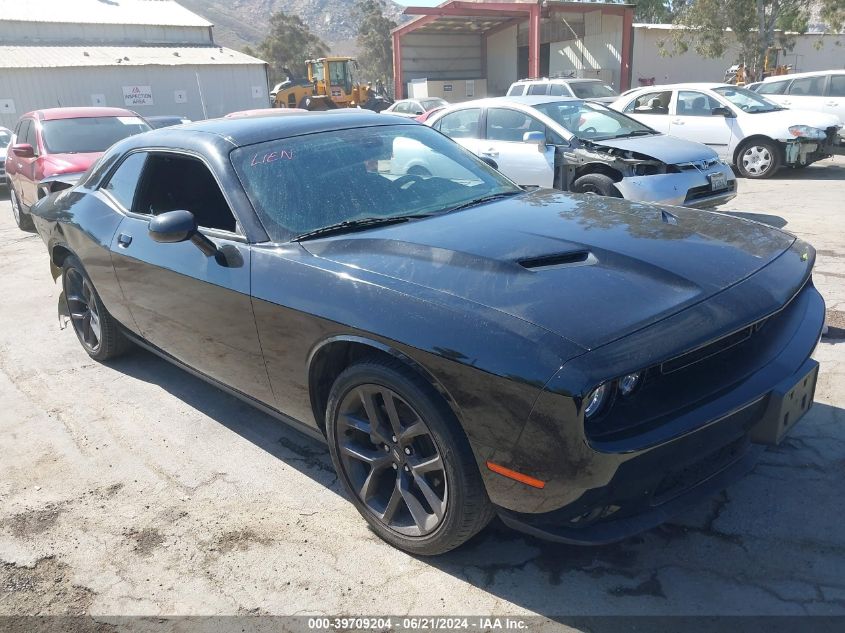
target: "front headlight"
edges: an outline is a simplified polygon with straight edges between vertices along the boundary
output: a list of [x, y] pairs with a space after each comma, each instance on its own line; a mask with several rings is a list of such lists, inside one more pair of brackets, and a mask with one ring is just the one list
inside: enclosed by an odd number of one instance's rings
[[797, 125], [787, 128], [792, 136], [799, 138], [804, 138], [812, 140], [823, 140], [826, 136], [825, 131], [820, 129], [805, 125]]
[[584, 410], [585, 419], [591, 417], [598, 413], [603, 407], [610, 391], [607, 383], [603, 383], [589, 393], [585, 399], [586, 404]]
[[634, 392], [640, 382], [642, 376], [642, 372], [638, 372], [626, 375], [619, 379], [618, 384], [618, 388], [621, 395], [626, 396]]

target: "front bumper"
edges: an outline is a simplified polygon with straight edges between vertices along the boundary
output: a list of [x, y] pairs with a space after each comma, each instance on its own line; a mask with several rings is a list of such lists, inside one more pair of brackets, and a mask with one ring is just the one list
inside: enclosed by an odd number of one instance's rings
[[[756, 441], [767, 443], [779, 442], [785, 430], [791, 429], [811, 406], [819, 363], [809, 358], [796, 373], [785, 378], [768, 393], [693, 433], [648, 451], [624, 464], [604, 490], [592, 492], [588, 510], [574, 516], [570, 507], [542, 514], [517, 513], [499, 509], [499, 517], [510, 527], [545, 539], [572, 544], [600, 545], [618, 541], [658, 526], [685, 510], [716, 494], [752, 470], [765, 447]], [[782, 410], [797, 405], [799, 416], [783, 416]]]
[[[638, 202], [647, 202], [677, 206], [684, 206], [701, 208], [717, 206], [726, 203], [735, 197], [737, 192], [735, 175], [729, 166], [720, 163], [706, 170], [690, 169], [677, 173], [627, 177], [616, 183], [617, 188], [625, 199]], [[727, 181], [727, 188], [714, 191], [710, 188], [710, 174], [722, 174]]]

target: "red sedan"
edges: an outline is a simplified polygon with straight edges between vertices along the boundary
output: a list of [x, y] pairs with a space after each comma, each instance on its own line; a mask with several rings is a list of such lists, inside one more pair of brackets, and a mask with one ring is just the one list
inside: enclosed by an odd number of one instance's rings
[[12, 208], [16, 223], [23, 230], [34, 230], [29, 209], [39, 199], [55, 191], [70, 187], [112, 144], [124, 138], [150, 129], [149, 125], [134, 112], [120, 108], [75, 107], [47, 109], [30, 112], [21, 117], [14, 129], [15, 135], [6, 157], [6, 171]]

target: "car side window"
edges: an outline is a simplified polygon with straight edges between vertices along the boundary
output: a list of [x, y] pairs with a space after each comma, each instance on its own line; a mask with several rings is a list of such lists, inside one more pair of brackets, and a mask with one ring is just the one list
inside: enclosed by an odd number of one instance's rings
[[823, 96], [824, 90], [824, 83], [825, 75], [806, 77], [795, 79], [789, 87], [788, 94], [798, 96]]
[[759, 94], [783, 94], [790, 82], [789, 80], [782, 81], [764, 82], [757, 88], [756, 92]]
[[834, 97], [845, 97], [845, 75], [833, 75], [830, 77], [829, 92], [829, 96]]
[[401, 102], [395, 107], [394, 112], [399, 113], [407, 113], [409, 110], [409, 103], [407, 102]]
[[490, 108], [487, 112], [486, 135], [487, 140], [515, 142], [522, 142], [524, 133], [532, 131], [539, 131], [546, 135], [546, 126], [527, 114], [514, 110], [502, 108]]
[[552, 84], [550, 87], [550, 96], [571, 96], [567, 88], [564, 84]]
[[481, 110], [477, 108], [471, 108], [450, 113], [442, 117], [439, 122], [439, 130], [444, 134], [452, 138], [478, 138], [478, 129]]
[[16, 129], [16, 135], [15, 144], [22, 144], [27, 142], [26, 139], [28, 129], [30, 125], [30, 119], [22, 119], [18, 125]]
[[193, 214], [199, 227], [236, 233], [236, 220], [213, 175], [202, 161], [189, 156], [165, 153], [156, 154], [152, 153], [148, 157], [134, 201], [134, 210], [139, 213], [153, 215], [175, 210], [187, 210]]
[[36, 126], [35, 121], [29, 120], [26, 128], [23, 142], [31, 145], [35, 151], [36, 154], [38, 154], [38, 146], [36, 130]]
[[525, 85], [523, 84], [513, 84], [509, 89], [506, 96], [522, 96], [524, 91]]
[[135, 210], [133, 206], [135, 195], [147, 157], [146, 152], [138, 152], [128, 155], [112, 174], [107, 184], [100, 188], [106, 192], [127, 211]]
[[703, 93], [695, 91], [679, 91], [677, 103], [676, 107], [678, 116], [712, 116], [713, 108], [722, 107], [717, 100]]
[[668, 115], [669, 111], [669, 104], [671, 100], [672, 91], [651, 91], [638, 96], [625, 107], [624, 112], [632, 112], [636, 114]]
[[548, 84], [538, 83], [540, 84], [533, 84], [529, 86], [528, 91], [528, 95], [546, 95], [547, 91], [549, 87]]

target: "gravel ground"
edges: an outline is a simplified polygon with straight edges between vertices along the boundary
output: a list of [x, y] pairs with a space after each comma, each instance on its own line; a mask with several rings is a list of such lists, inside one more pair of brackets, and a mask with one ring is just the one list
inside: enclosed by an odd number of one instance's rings
[[713, 500], [658, 529], [616, 545], [597, 548], [564, 547], [516, 534], [495, 523], [463, 548], [436, 559], [414, 559], [381, 543], [367, 528], [341, 490], [324, 447], [144, 351], [105, 366], [88, 360], [70, 329], [60, 331], [57, 316], [58, 286], [52, 283], [42, 242], [14, 226], [6, 195], [0, 203], [0, 417], [0, 615], [33, 614], [159, 615], [174, 614], [472, 614], [568, 616], [645, 614], [662, 615], [845, 614], [845, 343], [845, 159], [837, 158], [763, 182], [740, 181], [740, 195], [724, 210], [787, 228], [819, 249], [815, 280], [827, 300], [830, 329], [815, 354], [821, 365], [816, 405], [781, 446], [767, 451], [753, 473]]

